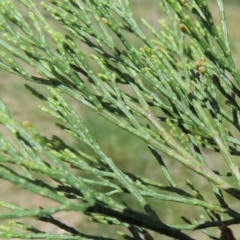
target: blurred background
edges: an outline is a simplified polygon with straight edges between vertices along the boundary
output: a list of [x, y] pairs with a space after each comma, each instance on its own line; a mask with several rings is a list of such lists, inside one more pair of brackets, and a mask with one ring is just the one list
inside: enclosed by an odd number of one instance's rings
[[[70, 99], [69, 100], [73, 106], [84, 119], [91, 132], [107, 155], [113, 159], [117, 166], [126, 171], [141, 175], [162, 183], [166, 182], [156, 161], [142, 141], [104, 120], [98, 118], [98, 122], [95, 121], [95, 114], [91, 111]], [[55, 126], [54, 119], [39, 110], [37, 107], [41, 102], [33, 96], [23, 85], [26, 81], [14, 76], [0, 70], [0, 96], [8, 107], [13, 118], [19, 122], [30, 121], [39, 131], [43, 135], [50, 137], [54, 135], [64, 139], [69, 144], [77, 148], [85, 147], [81, 143], [68, 136]], [[203, 209], [169, 202], [151, 200], [149, 203], [153, 205], [155, 210], [159, 215], [162, 221], [173, 224], [179, 222], [184, 223], [180, 218], [184, 216], [192, 220], [196, 219], [199, 220], [199, 215], [204, 213]], [[240, 68], [240, 33], [239, 29], [240, 17], [240, 0], [226, 0], [224, 1], [233, 57], [237, 66]], [[24, 208], [35, 207], [53, 204], [47, 200], [19, 189], [15, 186], [5, 181], [0, 180], [1, 186], [1, 200], [16, 204]], [[148, 30], [142, 25], [140, 19], [144, 18], [156, 29], [160, 30], [159, 19], [165, 16], [161, 11], [158, 0], [130, 0], [134, 15], [145, 33], [149, 34]], [[98, 234], [109, 233], [113, 237], [121, 239], [114, 234], [118, 228], [112, 227], [106, 227], [102, 225], [87, 222], [87, 216], [72, 214], [70, 218], [68, 213], [56, 214], [57, 218], [70, 225], [76, 227], [81, 231], [93, 234]], [[178, 187], [186, 188], [185, 179], [188, 178], [198, 183], [199, 190], [203, 193], [206, 198], [211, 199], [211, 192], [206, 181], [194, 175], [190, 172], [171, 161], [167, 164], [172, 170], [175, 181], [179, 183]], [[26, 219], [30, 223], [44, 231], [60, 234], [61, 230], [57, 229], [52, 225], [37, 221], [35, 222]], [[212, 1], [208, 0], [210, 6], [215, 20], [219, 24], [219, 15], [216, 1]], [[130, 205], [136, 202], [127, 196], [122, 195], [119, 200]], [[191, 236], [197, 239], [209, 239], [199, 233], [192, 232]], [[49, 22], [54, 26], [55, 22], [48, 13], [44, 13]], [[29, 83], [31, 86], [35, 86], [38, 90], [46, 93], [45, 89], [40, 86]], [[232, 227], [236, 237], [240, 234], [240, 230], [236, 227]], [[19, 6], [22, 10], [22, 14], [28, 18], [28, 13], [25, 8]], [[9, 134], [6, 129], [0, 127], [0, 131], [8, 136]], [[205, 154], [211, 159], [211, 153], [206, 151]], [[156, 239], [160, 239], [159, 235], [153, 235]], [[140, 46], [141, 43], [135, 42], [136, 46]], [[238, 205], [233, 200], [233, 205]], [[217, 229], [213, 230], [215, 234]], [[165, 239], [162, 235], [161, 239]]]

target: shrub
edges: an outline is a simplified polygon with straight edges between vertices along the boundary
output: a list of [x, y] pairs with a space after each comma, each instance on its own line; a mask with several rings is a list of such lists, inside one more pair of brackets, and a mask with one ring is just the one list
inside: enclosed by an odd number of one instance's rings
[[[239, 113], [239, 92], [240, 76], [232, 58], [222, 0], [217, 0], [221, 19], [221, 27], [216, 25], [205, 0], [165, 0], [160, 3], [168, 18], [160, 21], [162, 31], [157, 31], [147, 21], [141, 20], [150, 32], [147, 36], [134, 18], [127, 0], [87, 0], [51, 1], [51, 4], [41, 3], [42, 11], [36, 1], [28, 0], [11, 1], [1, 0], [0, 5], [0, 26], [3, 36], [0, 40], [0, 68], [27, 80], [26, 89], [42, 101], [40, 109], [56, 119], [58, 127], [80, 142], [72, 145], [68, 143], [69, 138], [63, 139], [57, 136], [49, 138], [39, 133], [28, 120], [20, 124], [12, 118], [5, 104], [0, 101], [0, 123], [11, 132], [12, 139], [1, 133], [0, 144], [1, 158], [0, 177], [23, 189], [53, 201], [39, 208], [25, 207], [2, 200], [0, 219], [12, 219], [1, 225], [0, 236], [6, 238], [39, 239], [115, 239], [121, 237], [125, 239], [159, 239], [159, 233], [175, 239], [204, 239], [203, 235], [195, 235], [200, 231], [210, 239], [235, 239], [229, 225], [240, 223], [240, 217], [237, 202], [240, 198], [240, 174], [236, 157], [240, 153], [238, 149]], [[67, 212], [67, 216], [86, 214], [90, 221], [109, 226], [96, 235], [92, 234], [94, 225], [90, 222], [85, 228], [69, 226], [55, 216], [60, 212]], [[64, 230], [64, 233], [43, 231], [34, 226], [34, 221], [42, 221]], [[121, 143], [125, 142], [123, 150], [110, 144], [112, 140], [109, 134], [112, 128], [116, 138], [121, 135]], [[87, 114], [81, 113], [71, 99], [85, 107]], [[47, 12], [59, 23], [58, 29], [49, 19]], [[153, 156], [159, 165], [149, 165], [148, 161], [153, 161]], [[213, 227], [221, 231], [212, 233], [209, 229]], [[32, 218], [31, 223], [23, 220], [28, 217]], [[29, 12], [29, 17], [23, 16], [25, 10]], [[130, 142], [141, 140], [136, 146]], [[180, 220], [181, 208], [185, 211]], [[43, 90], [40, 85], [45, 87], [49, 92]]]

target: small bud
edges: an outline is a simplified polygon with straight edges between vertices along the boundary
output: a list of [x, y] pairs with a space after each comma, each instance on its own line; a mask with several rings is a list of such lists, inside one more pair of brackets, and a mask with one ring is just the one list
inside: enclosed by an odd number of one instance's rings
[[235, 93], [234, 92], [230, 92], [230, 94], [228, 94], [232, 97], [231, 98], [235, 99]]
[[180, 24], [180, 30], [184, 33], [188, 34], [189, 32], [188, 28], [183, 24]]
[[230, 105], [230, 101], [228, 100], [226, 100], [225, 103], [226, 105]]
[[184, 133], [182, 131], [181, 135], [180, 135], [183, 141], [189, 141], [189, 140], [188, 136]]
[[195, 63], [196, 66], [199, 67], [203, 66], [203, 65], [205, 62], [205, 58], [201, 57], [200, 60]]
[[207, 70], [203, 67], [199, 67], [198, 69], [201, 74], [204, 74], [206, 71]]
[[101, 21], [107, 25], [109, 25], [109, 23], [108, 19], [104, 18], [100, 19], [103, 20]]
[[195, 190], [192, 191], [193, 197], [194, 195], [197, 199], [199, 197], [199, 193]]
[[221, 221], [221, 218], [219, 214], [215, 212], [213, 212], [214, 215], [218, 221]]
[[212, 79], [214, 84], [219, 84], [220, 82], [220, 81], [219, 77], [215, 74], [214, 73], [211, 77]]
[[29, 121], [26, 120], [22, 122], [22, 125], [25, 127], [29, 127], [31, 125]]
[[202, 141], [202, 137], [199, 135], [197, 135], [195, 136], [197, 141]]
[[154, 240], [152, 236], [148, 233], [144, 233], [144, 239], [147, 240]]

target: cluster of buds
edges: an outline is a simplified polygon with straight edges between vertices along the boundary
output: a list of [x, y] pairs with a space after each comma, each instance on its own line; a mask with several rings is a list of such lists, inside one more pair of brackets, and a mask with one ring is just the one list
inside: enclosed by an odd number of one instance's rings
[[198, 70], [201, 74], [204, 74], [206, 71], [205, 67], [203, 66], [206, 61], [205, 58], [201, 57], [203, 58], [199, 58], [201, 59], [195, 63], [196, 66]]

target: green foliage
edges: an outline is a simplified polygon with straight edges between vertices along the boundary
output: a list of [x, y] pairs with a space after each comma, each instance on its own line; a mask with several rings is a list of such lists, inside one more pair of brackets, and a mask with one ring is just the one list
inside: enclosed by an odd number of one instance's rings
[[[135, 20], [131, 11], [127, 0], [91, 0], [49, 1], [52, 3], [41, 3], [42, 11], [36, 0], [19, 0], [16, 6], [16, 1], [2, 0], [0, 4], [0, 28], [3, 34], [0, 40], [0, 68], [27, 80], [26, 89], [42, 101], [40, 109], [54, 118], [59, 128], [81, 143], [72, 146], [58, 137], [47, 138], [41, 134], [27, 121], [20, 124], [12, 118], [6, 106], [0, 100], [0, 123], [11, 132], [12, 140], [5, 134], [0, 134], [0, 177], [23, 189], [52, 200], [55, 204], [37, 208], [23, 208], [4, 201], [0, 202], [1, 208], [0, 219], [11, 219], [9, 223], [0, 225], [0, 237], [5, 238], [42, 239], [148, 239], [159, 238], [159, 233], [175, 239], [197, 239], [197, 232], [203, 232], [206, 238], [222, 239], [226, 237], [231, 240], [234, 238], [228, 225], [240, 223], [240, 213], [235, 204], [240, 198], [240, 173], [236, 158], [239, 154], [239, 94], [240, 76], [232, 58], [222, 0], [217, 0], [221, 21], [220, 27], [215, 24], [210, 10], [205, 0], [166, 0], [160, 2], [168, 18], [159, 20], [163, 31], [159, 32], [143, 19], [142, 20], [152, 38], [146, 36]], [[117, 225], [117, 232], [104, 231], [98, 236], [93, 236], [90, 222], [86, 232], [60, 221], [53, 215], [60, 212], [72, 212], [88, 216], [90, 221], [110, 227]], [[26, 217], [52, 224], [65, 231], [64, 234], [53, 234], [36, 228], [24, 222]], [[177, 209], [182, 207], [201, 209], [201, 215], [193, 218], [186, 214], [180, 219]], [[145, 177], [140, 170], [144, 165], [141, 158], [151, 161], [155, 158], [160, 166], [151, 168]], [[123, 129], [117, 132], [119, 141], [115, 145], [123, 144], [123, 151], [113, 154], [115, 138], [111, 140], [110, 133], [115, 129]], [[82, 116], [69, 99], [73, 99], [92, 111]], [[47, 11], [60, 24], [58, 32], [47, 20]], [[121, 162], [122, 158], [135, 158], [136, 167], [130, 168]], [[176, 211], [169, 222], [168, 216], [157, 213], [173, 207]], [[176, 179], [176, 168], [183, 169], [182, 183]], [[49, 91], [42, 92], [33, 83], [43, 86]], [[211, 233], [210, 227], [220, 228], [220, 233]], [[29, 19], [23, 18], [22, 11], [28, 11]], [[103, 136], [107, 141], [99, 143], [99, 135]], [[159, 172], [159, 176], [153, 175], [154, 170]], [[136, 145], [129, 143], [137, 141]]]

